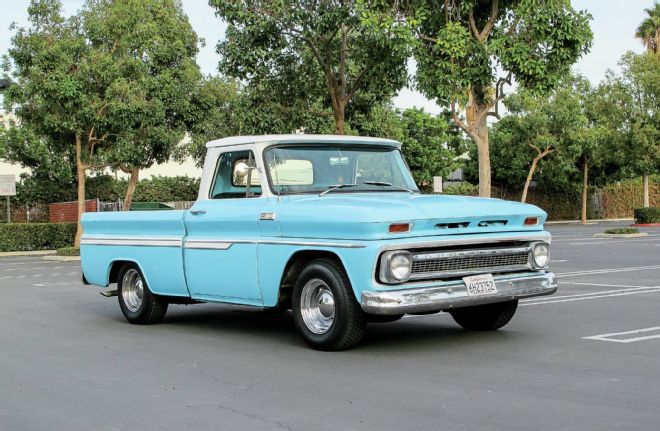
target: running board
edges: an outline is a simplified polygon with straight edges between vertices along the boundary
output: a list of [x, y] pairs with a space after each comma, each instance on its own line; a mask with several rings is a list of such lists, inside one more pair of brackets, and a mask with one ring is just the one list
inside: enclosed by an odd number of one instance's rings
[[119, 292], [118, 290], [105, 290], [98, 293], [106, 297], [111, 297], [118, 296]]

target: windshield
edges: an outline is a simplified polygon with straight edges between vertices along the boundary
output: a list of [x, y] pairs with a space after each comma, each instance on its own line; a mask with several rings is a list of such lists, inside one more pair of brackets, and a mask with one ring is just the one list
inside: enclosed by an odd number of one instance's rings
[[407, 189], [418, 191], [414, 181], [398, 149], [383, 147], [351, 146], [304, 146], [296, 145], [270, 148], [266, 151], [265, 156], [269, 179], [274, 193], [281, 194], [321, 193], [331, 188], [333, 193], [376, 192], [388, 191], [397, 192]]

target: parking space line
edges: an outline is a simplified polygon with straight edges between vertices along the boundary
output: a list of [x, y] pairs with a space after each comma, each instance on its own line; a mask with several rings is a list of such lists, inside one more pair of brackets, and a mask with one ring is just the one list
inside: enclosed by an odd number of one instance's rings
[[633, 285], [611, 284], [594, 283], [588, 282], [575, 282], [561, 281], [560, 284], [581, 285], [591, 286], [606, 287], [632, 288], [650, 288], [655, 286], [643, 286]]
[[652, 335], [643, 336], [639, 337], [625, 338], [614, 338], [618, 336], [634, 335], [651, 332], [660, 332], [660, 327], [652, 327], [648, 328], [644, 328], [636, 330], [614, 333], [603, 334], [585, 337], [581, 337], [584, 339], [613, 342], [620, 343], [629, 343], [648, 340], [652, 339], [656, 339], [660, 338], [660, 333]]
[[563, 278], [568, 277], [579, 276], [584, 275], [599, 274], [621, 272], [640, 271], [647, 270], [660, 269], [660, 265], [652, 265], [648, 266], [633, 267], [615, 268], [610, 268], [591, 270], [581, 271], [577, 271], [562, 273], [557, 273], [556, 275]]
[[550, 304], [557, 303], [581, 301], [588, 300], [624, 296], [647, 293], [655, 293], [660, 292], [660, 286], [653, 287], [628, 289], [623, 290], [606, 292], [596, 292], [592, 294], [582, 294], [582, 296], [562, 297], [558, 297], [550, 299], [540, 300], [541, 299], [535, 300], [532, 299], [528, 300], [522, 300], [520, 306], [526, 306]]

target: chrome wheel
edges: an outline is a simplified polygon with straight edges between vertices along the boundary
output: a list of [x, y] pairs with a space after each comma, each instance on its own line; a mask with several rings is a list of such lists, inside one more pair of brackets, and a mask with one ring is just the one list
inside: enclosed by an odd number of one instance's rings
[[121, 293], [123, 301], [127, 309], [132, 312], [137, 312], [140, 308], [142, 304], [144, 296], [144, 288], [142, 279], [139, 273], [136, 269], [131, 268], [126, 271], [122, 279], [122, 284]]
[[300, 301], [300, 307], [301, 315], [306, 327], [315, 334], [325, 334], [331, 327], [334, 321], [335, 313], [335, 303], [333, 294], [329, 286], [323, 281], [317, 278], [308, 281], [302, 289]]

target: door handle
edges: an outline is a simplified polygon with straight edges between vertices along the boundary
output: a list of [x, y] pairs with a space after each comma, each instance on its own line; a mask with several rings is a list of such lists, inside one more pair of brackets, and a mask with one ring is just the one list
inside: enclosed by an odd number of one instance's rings
[[190, 213], [193, 215], [201, 215], [206, 213], [206, 210], [190, 210]]

